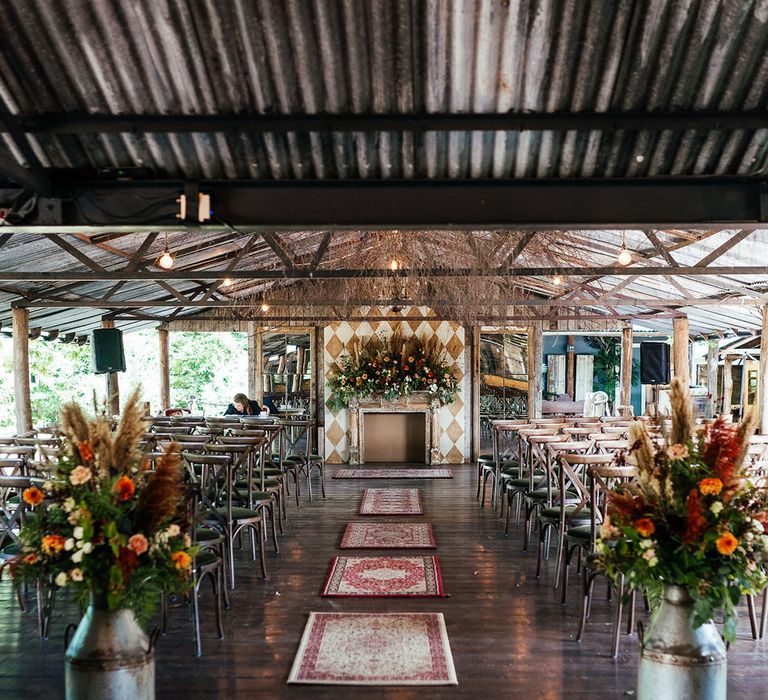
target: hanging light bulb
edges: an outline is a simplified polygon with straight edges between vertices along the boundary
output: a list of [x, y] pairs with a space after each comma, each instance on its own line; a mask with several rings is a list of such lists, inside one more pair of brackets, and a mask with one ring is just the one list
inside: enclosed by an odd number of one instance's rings
[[389, 267], [392, 272], [397, 271], [400, 267], [400, 265], [397, 259], [393, 258], [389, 263]]
[[630, 251], [623, 247], [619, 252], [617, 258], [618, 263], [623, 266], [629, 265], [632, 261], [632, 255]]
[[262, 302], [260, 308], [263, 313], [267, 313], [270, 309], [270, 307], [266, 302]]
[[174, 256], [167, 250], [165, 250], [158, 259], [157, 263], [160, 267], [164, 269], [169, 270], [173, 267], [174, 263]]
[[156, 262], [158, 266], [166, 270], [170, 270], [173, 266], [175, 261], [174, 255], [170, 251], [168, 246], [168, 242], [167, 231], [165, 237], [164, 251], [159, 257]]
[[559, 275], [555, 275], [552, 280], [554, 284], [559, 286], [563, 284], [563, 277]]
[[625, 266], [629, 265], [633, 259], [632, 253], [627, 249], [626, 244], [626, 235], [624, 231], [622, 231], [622, 243], [621, 248], [617, 256], [617, 260], [620, 265]]
[[222, 280], [222, 286], [227, 287], [231, 286], [233, 284], [233, 280], [232, 279], [227, 277]]

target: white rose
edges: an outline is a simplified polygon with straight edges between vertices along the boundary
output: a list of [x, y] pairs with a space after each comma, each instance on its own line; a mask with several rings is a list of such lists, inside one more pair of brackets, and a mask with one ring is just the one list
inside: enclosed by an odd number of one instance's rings
[[73, 497], [69, 497], [64, 500], [62, 506], [64, 511], [68, 513], [75, 509], [75, 501]]
[[179, 535], [180, 533], [180, 528], [178, 524], [171, 524], [167, 529], [167, 533], [169, 537], [175, 537]]
[[43, 490], [47, 491], [51, 491], [53, 488], [53, 483], [49, 481], [45, 481], [43, 485]]
[[82, 540], [83, 539], [84, 531], [82, 526], [78, 526], [74, 528], [73, 533], [74, 538], [78, 540]]
[[718, 515], [723, 509], [723, 503], [720, 501], [715, 501], [710, 507], [711, 512], [716, 515]]
[[646, 549], [652, 547], [653, 543], [654, 542], [650, 539], [645, 539], [641, 540], [639, 544], [640, 544], [641, 548]]
[[71, 556], [71, 560], [75, 563], [81, 563], [83, 558], [83, 552], [80, 548]]
[[70, 576], [73, 581], [79, 582], [83, 581], [84, 576], [82, 571], [80, 568], [76, 568], [70, 571]]
[[69, 538], [65, 541], [64, 548], [66, 551], [70, 551], [74, 548], [75, 544], [74, 540], [73, 538]]
[[55, 578], [55, 582], [57, 586], [62, 587], [62, 588], [66, 586], [68, 581], [67, 572], [60, 572]]
[[746, 532], [744, 536], [747, 541], [752, 541], [754, 538], [754, 534], [751, 532]]
[[764, 528], [761, 522], [758, 520], [753, 519], [751, 522], [752, 526], [752, 527], [755, 531], [759, 533], [763, 533], [764, 532]]
[[68, 518], [68, 523], [72, 525], [74, 525], [78, 522], [80, 518], [80, 514], [79, 511], [75, 511], [71, 512]]
[[90, 542], [85, 542], [82, 546], [82, 550], [84, 554], [90, 554], [93, 548], [93, 544]]

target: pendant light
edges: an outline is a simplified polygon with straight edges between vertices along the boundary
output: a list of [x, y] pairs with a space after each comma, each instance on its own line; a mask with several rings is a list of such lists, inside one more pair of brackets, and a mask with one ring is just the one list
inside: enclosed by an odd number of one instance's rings
[[623, 266], [627, 266], [633, 261], [633, 257], [631, 252], [626, 248], [625, 233], [626, 232], [622, 231], [622, 246], [618, 254], [617, 259], [618, 263]]
[[168, 246], [167, 231], [165, 234], [165, 240], [164, 251], [158, 258], [156, 262], [158, 266], [166, 270], [170, 270], [174, 265], [175, 261], [175, 257], [169, 250]]

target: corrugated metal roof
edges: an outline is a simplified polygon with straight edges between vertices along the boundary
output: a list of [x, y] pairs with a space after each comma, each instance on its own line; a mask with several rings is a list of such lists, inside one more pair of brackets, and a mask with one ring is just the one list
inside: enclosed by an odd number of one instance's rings
[[[106, 114], [218, 114], [542, 112], [562, 111], [763, 109], [768, 97], [768, 6], [764, 0], [713, 0], [582, 2], [567, 0], [360, 0], [217, 1], [213, 0], [68, 0], [0, 3], [0, 23], [8, 40], [0, 45], [0, 97], [13, 114], [76, 112]], [[336, 179], [538, 177], [638, 177], [668, 175], [751, 175], [765, 172], [768, 156], [766, 130], [700, 131], [355, 133], [38, 135], [30, 139], [43, 165], [60, 168], [147, 167], [163, 178]]]

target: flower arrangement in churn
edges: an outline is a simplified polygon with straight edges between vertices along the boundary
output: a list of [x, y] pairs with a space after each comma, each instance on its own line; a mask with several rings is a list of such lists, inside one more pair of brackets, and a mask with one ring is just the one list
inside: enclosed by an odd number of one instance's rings
[[154, 472], [138, 447], [146, 428], [138, 404], [138, 392], [134, 392], [127, 403], [116, 432], [112, 433], [110, 419], [103, 413], [89, 421], [76, 403], [63, 406], [61, 428], [64, 435], [64, 449], [50, 481], [25, 489], [21, 497], [32, 513], [21, 532], [22, 552], [12, 568], [15, 579], [29, 582], [48, 581], [59, 587], [72, 589], [84, 603], [92, 592], [106, 602], [109, 609], [132, 608], [142, 620], [150, 615], [164, 591], [179, 592], [188, 589], [194, 553], [188, 533], [189, 525], [182, 511], [182, 467], [178, 455], [170, 450], [158, 460]]
[[332, 394], [327, 404], [334, 410], [348, 406], [352, 398], [364, 398], [380, 392], [386, 400], [392, 400], [421, 391], [429, 393], [442, 404], [452, 403], [458, 390], [458, 382], [444, 356], [444, 352], [435, 336], [425, 344], [415, 335], [405, 340], [399, 331], [385, 340], [375, 336], [361, 346], [357, 341], [351, 346], [350, 354], [342, 357], [338, 364], [338, 370], [328, 381]]
[[624, 573], [631, 588], [644, 587], [653, 598], [659, 598], [665, 583], [687, 587], [694, 602], [694, 628], [708, 622], [719, 609], [723, 612], [724, 638], [733, 640], [736, 629], [736, 607], [741, 595], [758, 593], [767, 582], [763, 565], [768, 549], [768, 500], [764, 483], [751, 475], [744, 464], [750, 439], [755, 427], [752, 417], [737, 425], [732, 425], [719, 418], [710, 425], [694, 432], [690, 395], [676, 378], [672, 384], [670, 396], [672, 405], [671, 430], [664, 436], [654, 437], [639, 420], [630, 427], [628, 461], [638, 468], [638, 482], [609, 494], [606, 517], [597, 546], [602, 568], [614, 579]]

